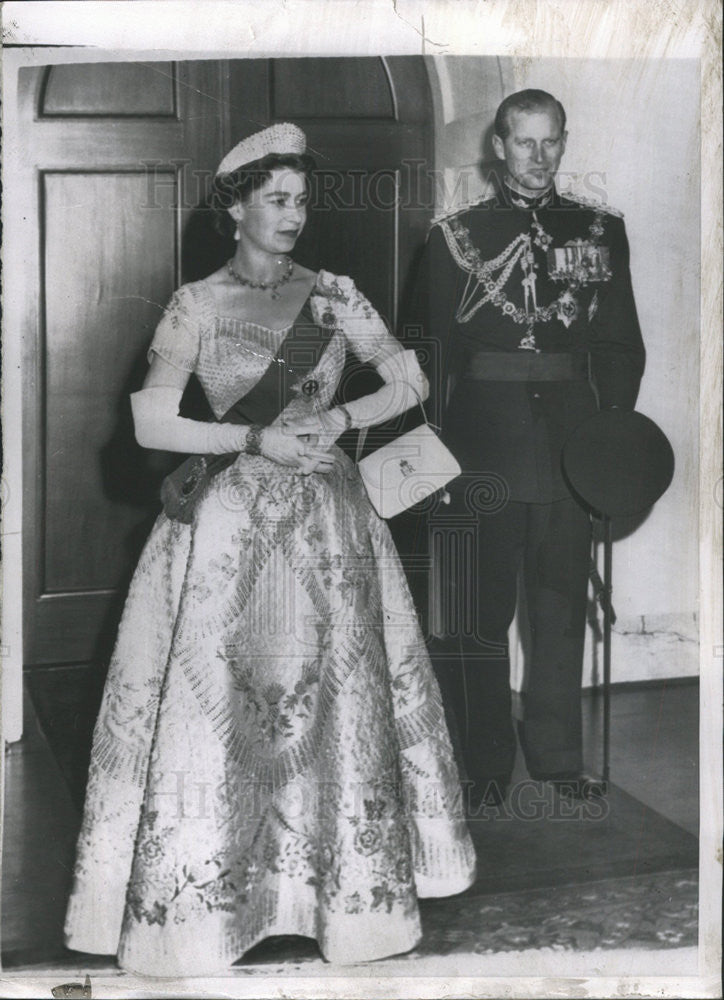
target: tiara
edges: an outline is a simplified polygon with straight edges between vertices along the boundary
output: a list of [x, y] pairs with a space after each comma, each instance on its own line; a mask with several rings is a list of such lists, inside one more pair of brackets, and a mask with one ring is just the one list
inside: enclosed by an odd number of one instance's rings
[[306, 136], [299, 126], [286, 122], [273, 125], [242, 140], [223, 158], [216, 172], [216, 176], [230, 173], [245, 165], [260, 159], [271, 153], [284, 154], [303, 154], [306, 147]]

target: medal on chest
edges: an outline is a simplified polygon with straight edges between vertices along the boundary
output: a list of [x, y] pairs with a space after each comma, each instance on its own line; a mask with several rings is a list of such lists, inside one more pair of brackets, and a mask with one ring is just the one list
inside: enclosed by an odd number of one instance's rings
[[568, 241], [563, 247], [550, 248], [547, 253], [548, 274], [552, 280], [583, 285], [590, 283], [610, 280], [609, 249], [582, 239]]
[[[442, 226], [447, 243], [455, 260], [468, 274], [468, 279], [456, 313], [458, 323], [466, 323], [488, 301], [515, 323], [525, 326], [525, 333], [521, 338], [517, 348], [537, 351], [534, 328], [536, 324], [559, 320], [567, 328], [580, 317], [581, 309], [576, 292], [590, 283], [611, 280], [609, 249], [597, 242], [603, 232], [603, 212], [597, 211], [589, 228], [587, 239], [581, 238], [569, 241], [561, 247], [553, 247], [554, 239], [545, 230], [534, 210], [529, 231], [521, 233], [495, 258], [485, 261], [473, 243], [468, 229], [458, 219], [447, 220]], [[538, 264], [534, 247], [544, 251], [548, 279], [565, 285], [556, 299], [546, 305], [540, 304], [537, 283]], [[503, 289], [513, 280], [517, 265], [521, 270], [522, 306], [518, 306], [508, 298]], [[588, 311], [589, 321], [596, 307], [598, 297], [596, 293]]]

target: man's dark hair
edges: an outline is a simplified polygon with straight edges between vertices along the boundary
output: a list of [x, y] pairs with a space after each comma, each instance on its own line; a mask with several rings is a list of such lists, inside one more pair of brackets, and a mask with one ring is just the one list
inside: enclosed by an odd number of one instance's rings
[[561, 103], [550, 94], [544, 91], [535, 89], [526, 89], [508, 96], [501, 103], [496, 113], [494, 125], [495, 134], [502, 140], [506, 139], [510, 132], [510, 114], [516, 111], [528, 112], [546, 110], [553, 110], [559, 117], [562, 133], [565, 129], [566, 121], [566, 113]]

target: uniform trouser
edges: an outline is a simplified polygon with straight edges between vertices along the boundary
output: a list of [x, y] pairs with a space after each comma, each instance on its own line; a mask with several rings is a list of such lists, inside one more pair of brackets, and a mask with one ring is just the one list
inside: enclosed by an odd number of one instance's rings
[[528, 771], [532, 777], [582, 769], [581, 722], [581, 681], [591, 537], [590, 518], [572, 498], [546, 504], [509, 502], [498, 512], [471, 512], [457, 490], [446, 513], [453, 522], [457, 511], [473, 522], [472, 565], [463, 558], [445, 558], [446, 545], [436, 547], [442, 554], [433, 573], [445, 606], [470, 609], [467, 622], [465, 614], [451, 615], [457, 627], [445, 629], [439, 637], [430, 639], [430, 651], [443, 695], [449, 722], [470, 780], [484, 788], [492, 778], [507, 784], [513, 768], [516, 744], [511, 715], [510, 669], [508, 635], [518, 600], [518, 574], [522, 568], [523, 594], [530, 642], [526, 657], [526, 686], [523, 721], [519, 733]]

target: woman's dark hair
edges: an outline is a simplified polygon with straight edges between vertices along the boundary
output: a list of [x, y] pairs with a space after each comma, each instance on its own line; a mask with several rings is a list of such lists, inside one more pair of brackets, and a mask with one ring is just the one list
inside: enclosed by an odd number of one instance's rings
[[307, 154], [281, 153], [270, 153], [262, 158], [244, 165], [231, 173], [218, 175], [214, 180], [211, 193], [210, 206], [214, 215], [214, 226], [218, 233], [225, 237], [233, 236], [235, 229], [235, 222], [228, 213], [228, 209], [237, 202], [244, 202], [270, 179], [274, 170], [282, 167], [292, 169], [304, 174], [308, 184], [312, 173], [316, 165], [314, 159]]

